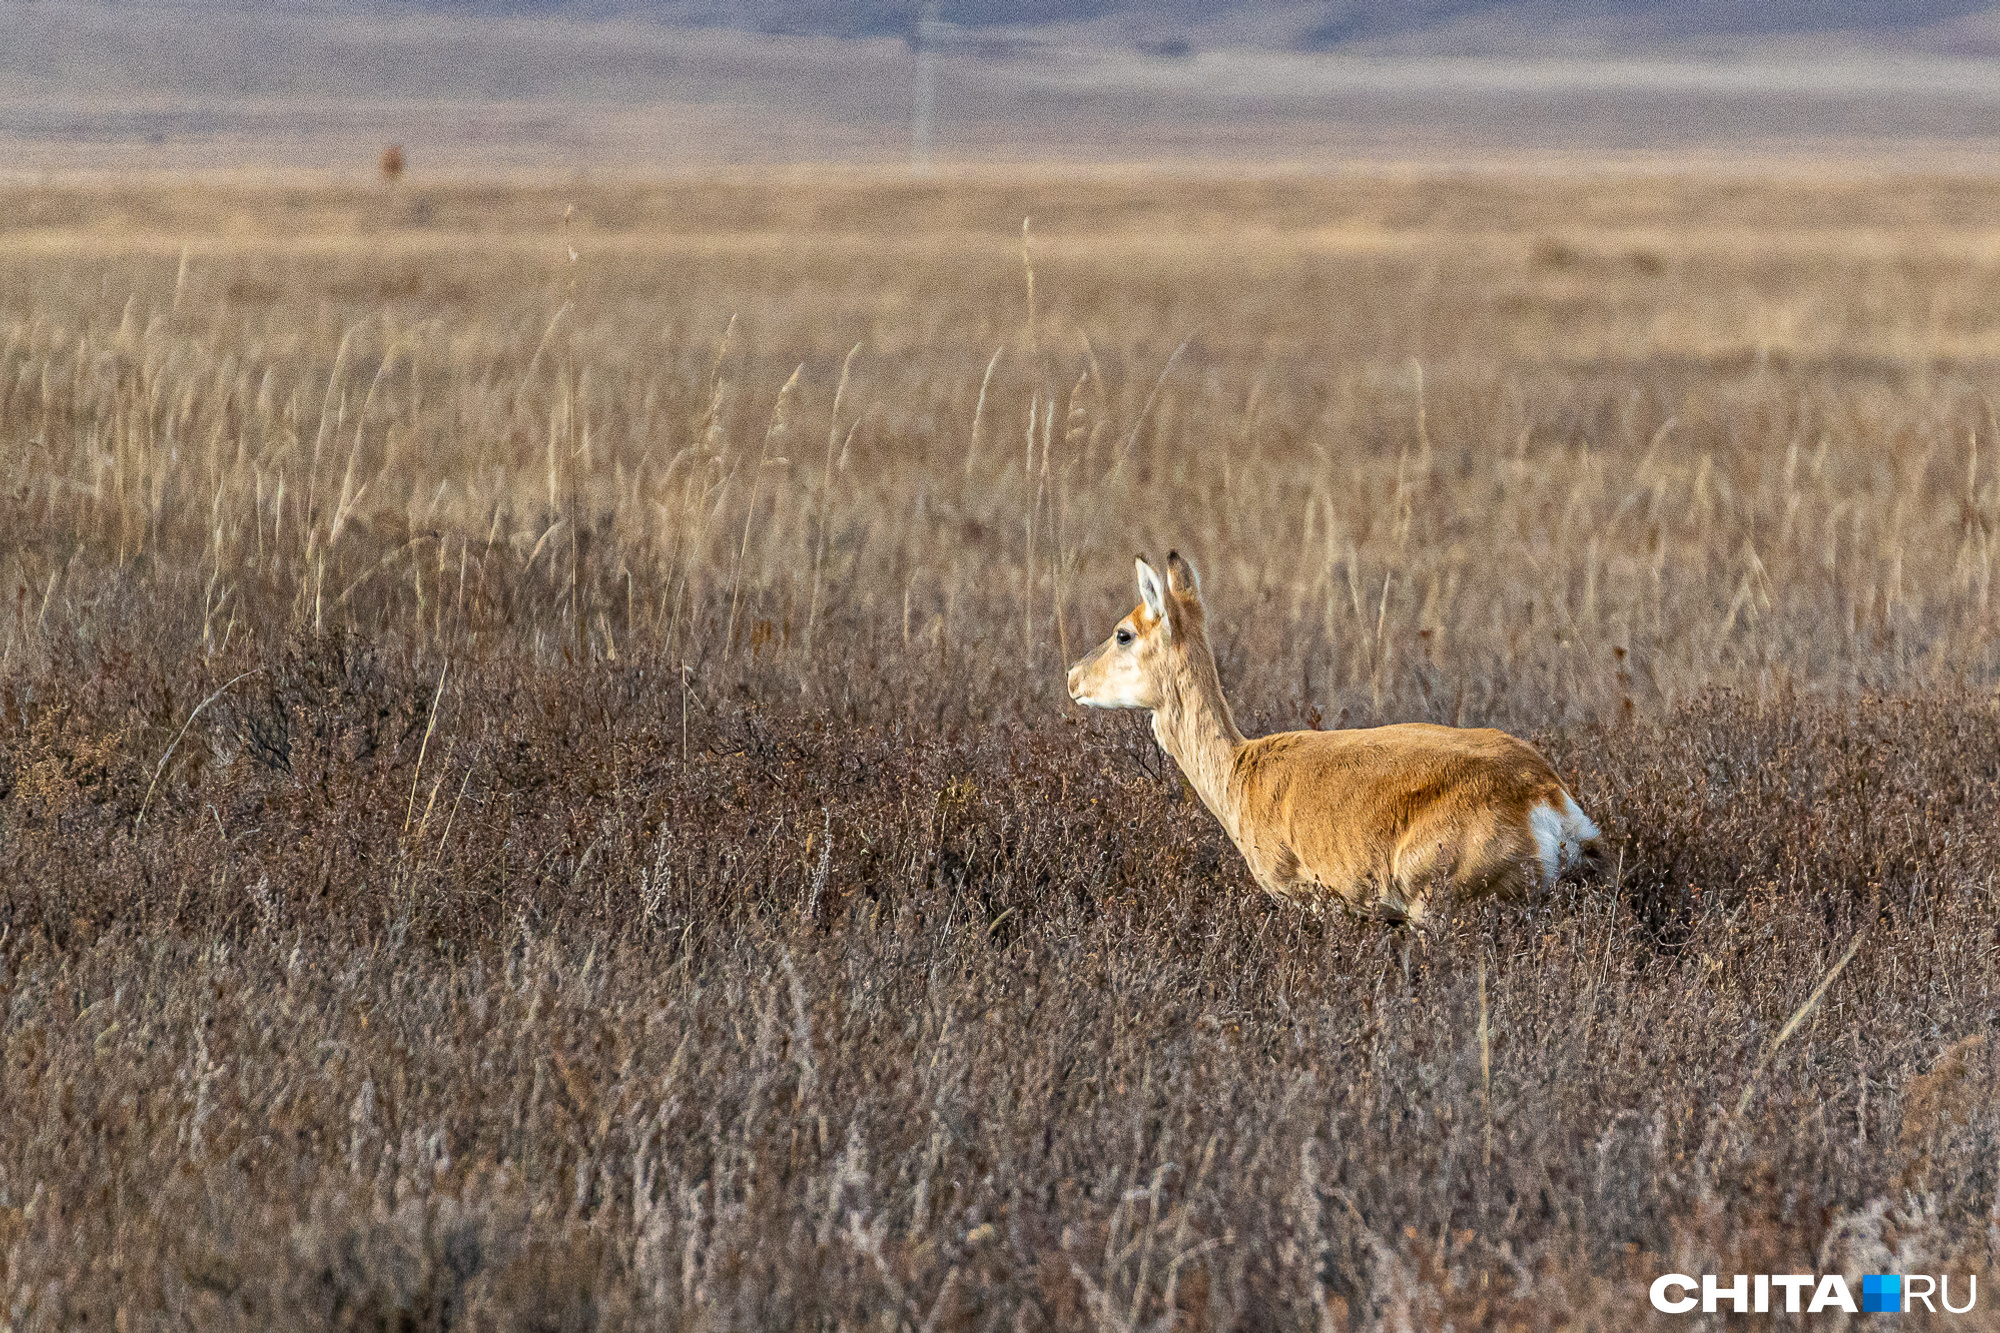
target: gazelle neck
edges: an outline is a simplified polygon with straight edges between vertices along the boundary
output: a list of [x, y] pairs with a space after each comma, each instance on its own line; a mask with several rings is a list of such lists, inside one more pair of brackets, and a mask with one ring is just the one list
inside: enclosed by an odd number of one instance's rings
[[1160, 745], [1175, 761], [1208, 808], [1234, 838], [1238, 830], [1234, 802], [1228, 787], [1236, 752], [1245, 742], [1221, 688], [1213, 657], [1205, 642], [1197, 636], [1181, 656], [1180, 669], [1170, 673], [1160, 706], [1152, 712], [1153, 731]]

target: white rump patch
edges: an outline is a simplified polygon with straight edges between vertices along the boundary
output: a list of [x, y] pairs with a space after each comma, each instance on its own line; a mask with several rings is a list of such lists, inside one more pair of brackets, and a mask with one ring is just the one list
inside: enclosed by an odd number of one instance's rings
[[1536, 846], [1537, 855], [1541, 865], [1541, 884], [1545, 889], [1554, 883], [1561, 870], [1562, 820], [1557, 811], [1545, 802], [1531, 808], [1529, 815], [1529, 827]]
[[1599, 829], [1577, 805], [1572, 797], [1564, 792], [1560, 810], [1546, 802], [1538, 804], [1529, 811], [1529, 826], [1542, 870], [1542, 883], [1545, 888], [1579, 862], [1584, 844], [1599, 836]]

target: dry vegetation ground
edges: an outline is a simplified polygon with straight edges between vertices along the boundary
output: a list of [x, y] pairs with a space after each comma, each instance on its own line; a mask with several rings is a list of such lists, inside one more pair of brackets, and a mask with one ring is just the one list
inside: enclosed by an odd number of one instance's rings
[[[1997, 614], [2000, 187], [1983, 180], [1481, 178], [721, 180], [662, 186], [361, 191], [208, 183], [5, 190], [0, 220], [0, 1326], [144, 1328], [1631, 1328], [1657, 1272], [1976, 1272], [1990, 1327], [2000, 1180]], [[1472, 911], [1434, 941], [1269, 905], [1134, 717], [1077, 715], [1060, 668], [1131, 603], [1130, 554], [1172, 544], [1202, 562], [1226, 682], [1249, 729], [1429, 719], [1510, 726], [1541, 741], [1611, 836], [1616, 874], [1530, 910]], [[1784, 1027], [1859, 942], [1803, 1022]]]

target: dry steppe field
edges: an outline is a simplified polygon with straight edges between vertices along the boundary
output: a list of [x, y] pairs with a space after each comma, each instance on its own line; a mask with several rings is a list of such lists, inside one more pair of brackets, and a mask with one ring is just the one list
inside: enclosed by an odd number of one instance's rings
[[[1508, 174], [1207, 175], [744, 175], [666, 182], [344, 185], [216, 177], [0, 188], [0, 1327], [143, 1329], [1628, 1329], [1654, 1322], [1645, 1287], [1660, 1272], [1976, 1273], [1987, 1328], [2000, 1275], [2000, 604], [2000, 181], [1917, 176]], [[1529, 907], [1469, 907], [1432, 937], [1269, 903], [1137, 717], [1071, 707], [1061, 673], [1134, 602], [1130, 557], [1173, 546], [1199, 562], [1222, 674], [1247, 732], [1421, 719], [1512, 728], [1541, 745], [1609, 836], [1611, 870]]]

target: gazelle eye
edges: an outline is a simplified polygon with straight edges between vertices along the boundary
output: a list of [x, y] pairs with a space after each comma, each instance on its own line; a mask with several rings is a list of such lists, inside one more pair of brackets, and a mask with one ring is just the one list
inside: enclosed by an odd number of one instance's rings
[[1121, 627], [1116, 631], [1115, 640], [1121, 646], [1127, 646], [1134, 640], [1134, 633], [1128, 628]]

